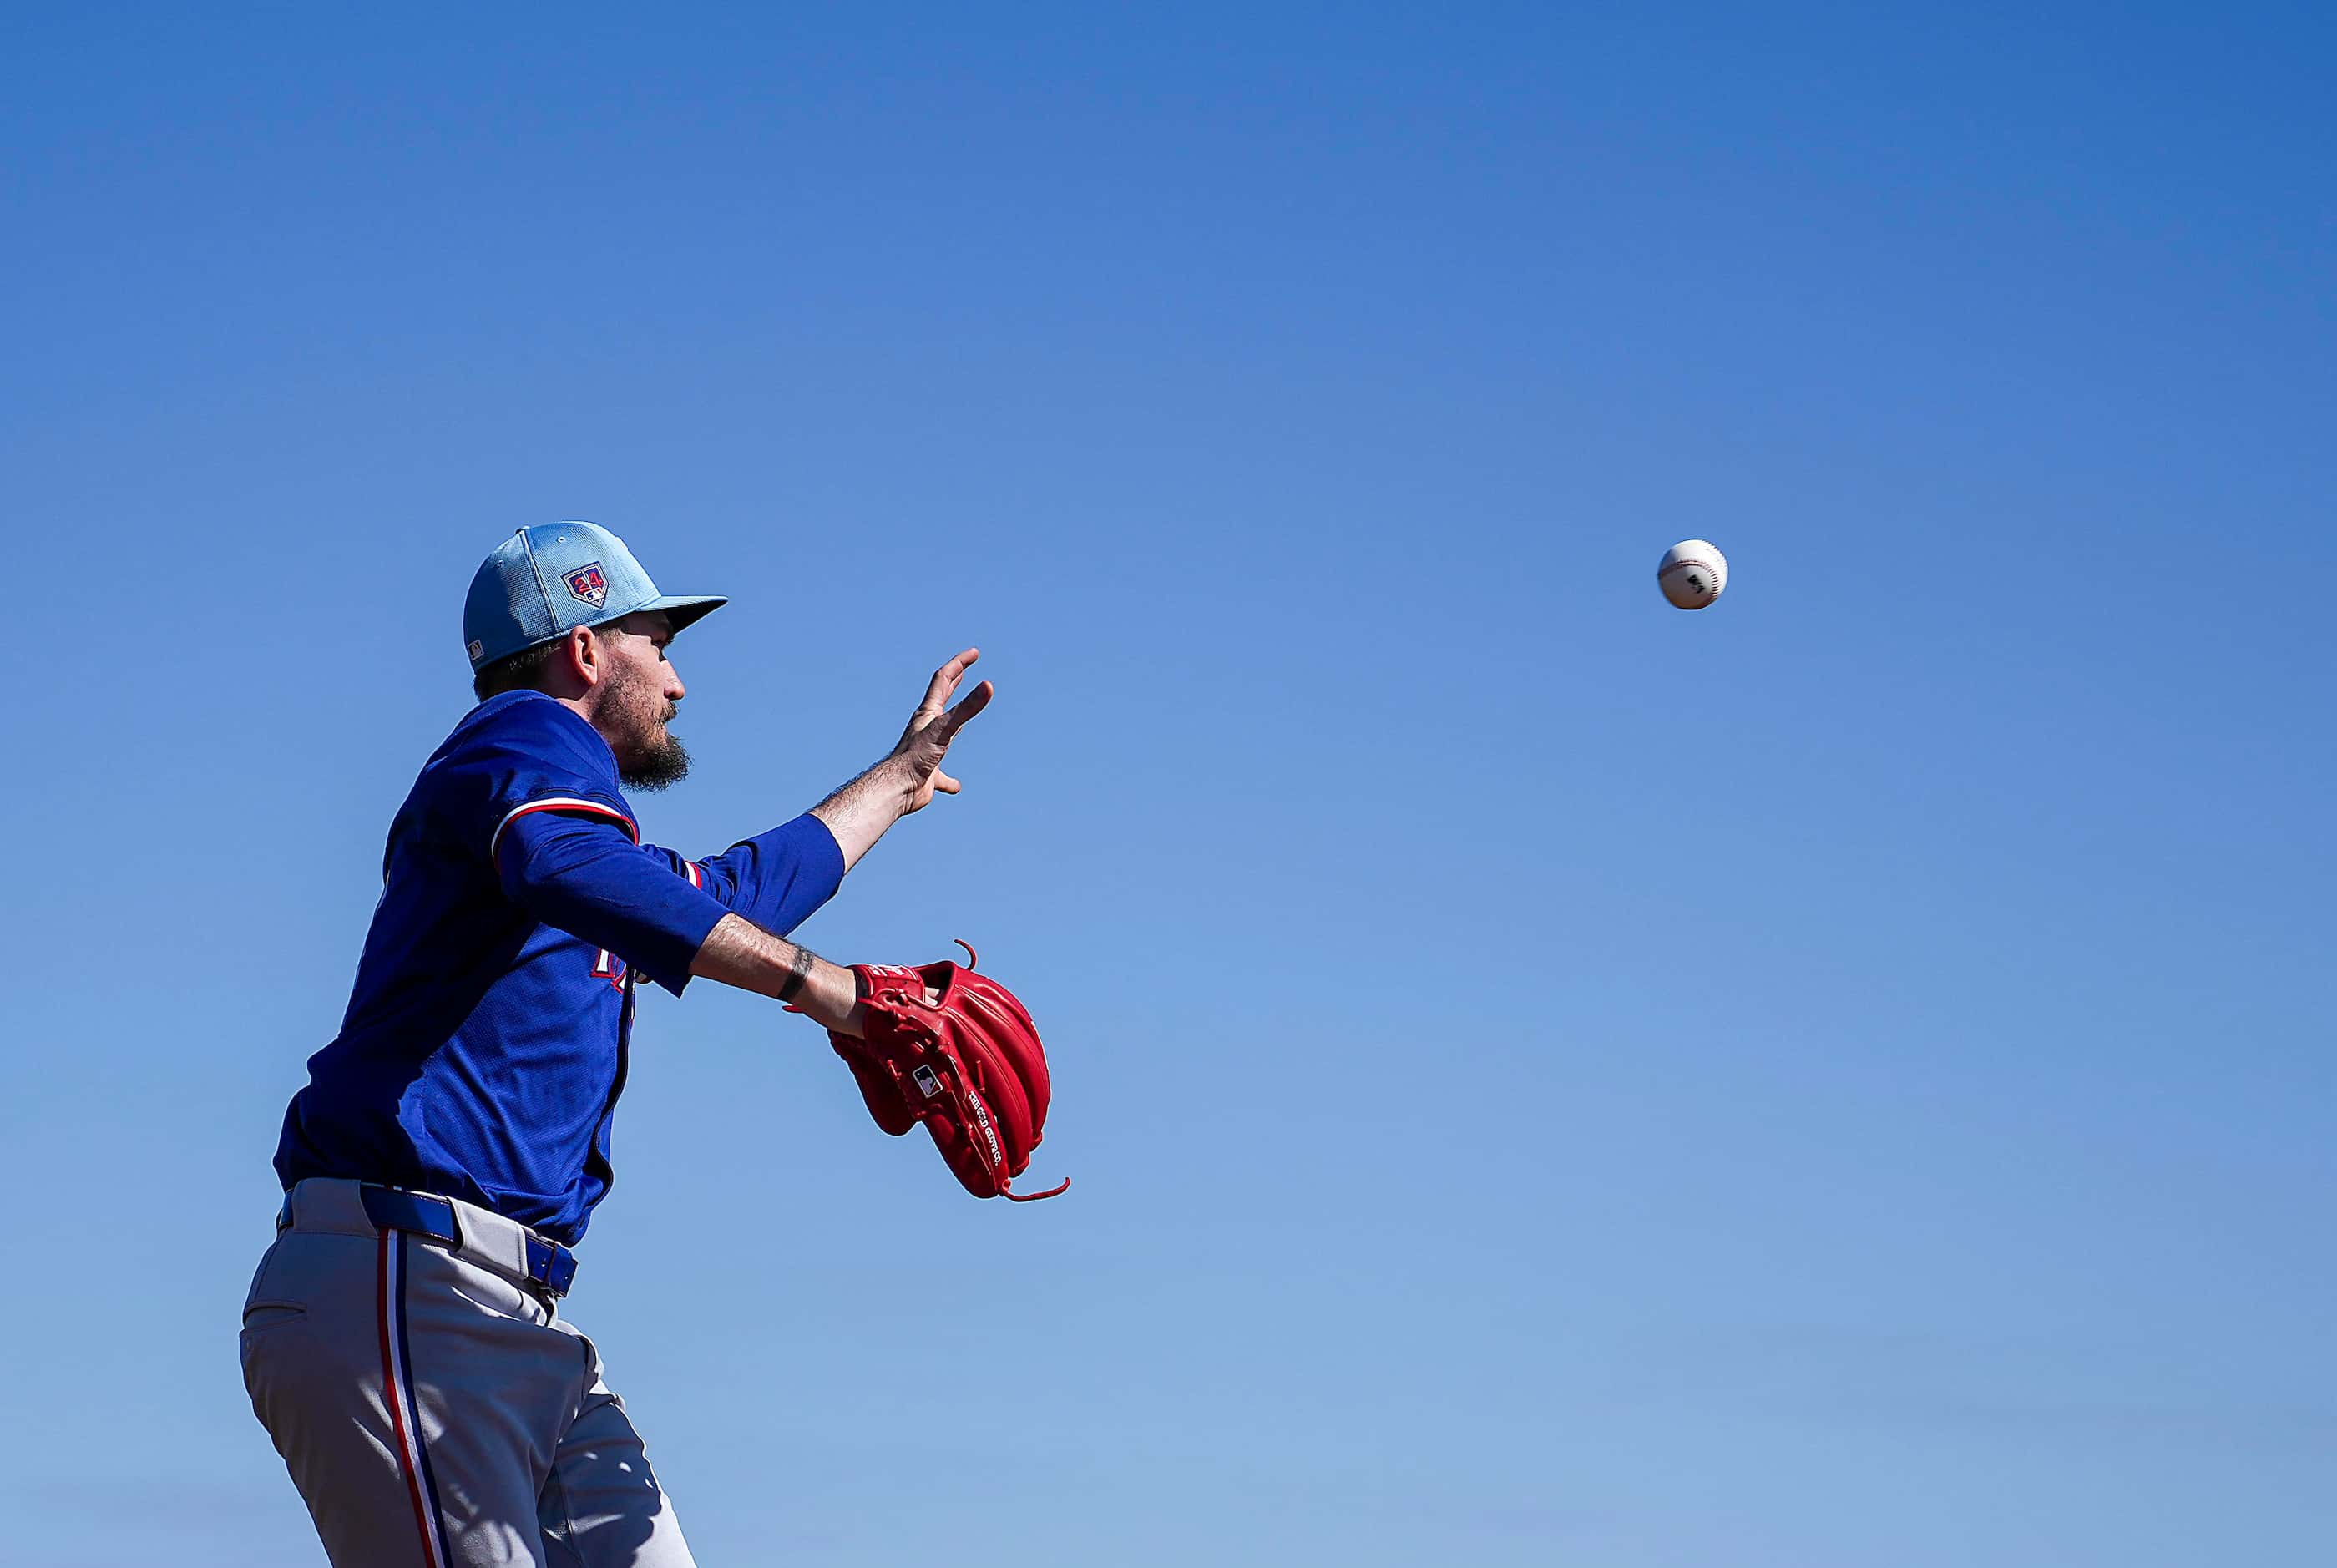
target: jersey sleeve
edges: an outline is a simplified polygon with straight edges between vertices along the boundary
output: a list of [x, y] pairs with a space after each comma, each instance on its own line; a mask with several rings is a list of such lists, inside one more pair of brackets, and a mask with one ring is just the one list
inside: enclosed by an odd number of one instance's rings
[[725, 906], [674, 870], [664, 853], [637, 846], [612, 824], [562, 809], [516, 812], [498, 842], [495, 859], [497, 877], [504, 895], [540, 921], [618, 956], [638, 973], [679, 995], [689, 979], [689, 966], [709, 934], [728, 912]]
[[843, 854], [826, 823], [807, 812], [765, 833], [739, 842], [719, 855], [693, 861], [668, 849], [650, 848], [680, 875], [729, 910], [779, 936], [787, 936], [836, 894], [845, 873]]

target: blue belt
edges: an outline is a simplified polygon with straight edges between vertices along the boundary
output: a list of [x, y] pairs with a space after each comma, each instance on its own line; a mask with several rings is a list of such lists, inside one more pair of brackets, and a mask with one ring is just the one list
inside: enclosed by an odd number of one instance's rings
[[[459, 1249], [463, 1240], [452, 1201], [443, 1198], [372, 1183], [359, 1183], [359, 1194], [367, 1218], [378, 1230], [402, 1231], [423, 1235]], [[578, 1262], [571, 1250], [527, 1232], [525, 1236], [526, 1277], [554, 1298], [564, 1296], [572, 1286]], [[290, 1223], [290, 1194], [278, 1222], [280, 1230]]]

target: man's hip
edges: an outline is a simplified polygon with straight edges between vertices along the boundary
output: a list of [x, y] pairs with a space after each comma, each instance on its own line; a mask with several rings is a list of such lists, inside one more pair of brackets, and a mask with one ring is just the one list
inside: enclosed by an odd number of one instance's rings
[[602, 1381], [595, 1348], [558, 1316], [542, 1241], [511, 1220], [466, 1202], [341, 1181], [308, 1179], [294, 1188], [246, 1303], [240, 1345], [247, 1390], [309, 1508], [336, 1568], [449, 1568], [457, 1563], [688, 1564], [688, 1552], [621, 1404]]

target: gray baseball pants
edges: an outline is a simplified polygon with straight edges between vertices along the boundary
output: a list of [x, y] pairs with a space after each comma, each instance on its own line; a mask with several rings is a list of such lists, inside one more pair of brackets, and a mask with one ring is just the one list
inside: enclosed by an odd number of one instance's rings
[[246, 1389], [314, 1519], [333, 1568], [692, 1568], [693, 1560], [623, 1405], [604, 1381], [598, 1351], [526, 1278], [525, 1230], [505, 1217], [455, 1201], [459, 1247], [411, 1232], [376, 1230], [353, 1181], [310, 1179], [289, 1194], [288, 1222], [262, 1259], [245, 1306], [240, 1343]]

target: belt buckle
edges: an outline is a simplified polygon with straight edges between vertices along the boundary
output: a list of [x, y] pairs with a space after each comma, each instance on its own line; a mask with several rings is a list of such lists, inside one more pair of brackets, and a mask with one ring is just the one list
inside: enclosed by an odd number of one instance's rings
[[572, 1286], [576, 1269], [576, 1259], [568, 1249], [530, 1234], [526, 1242], [528, 1276], [554, 1298], [563, 1297]]

